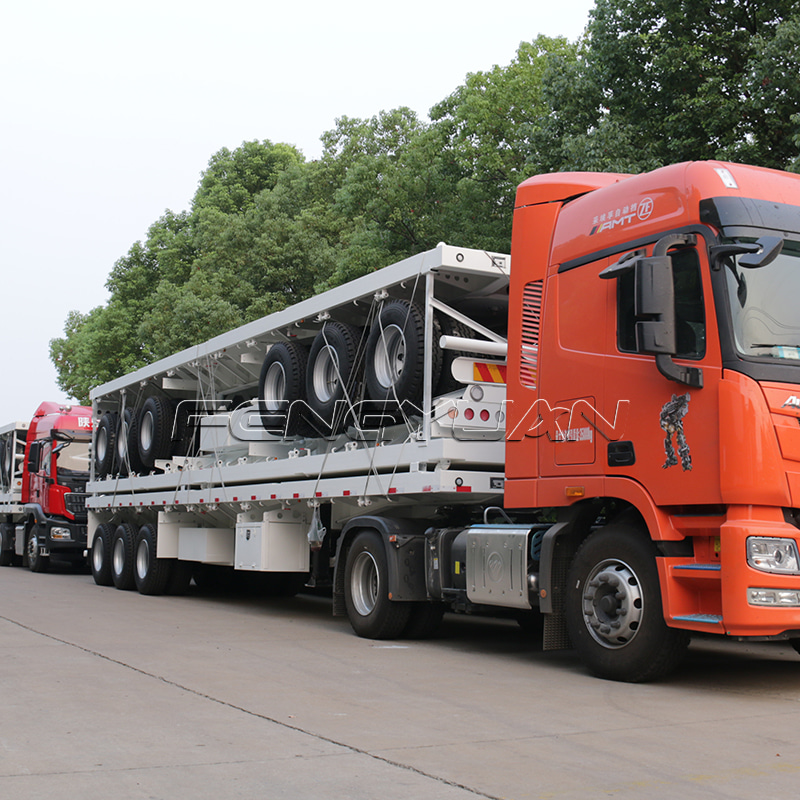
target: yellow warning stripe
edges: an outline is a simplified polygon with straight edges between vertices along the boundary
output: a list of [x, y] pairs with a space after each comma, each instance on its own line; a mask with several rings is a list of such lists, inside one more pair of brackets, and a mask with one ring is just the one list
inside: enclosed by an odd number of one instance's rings
[[497, 383], [506, 384], [506, 379], [507, 367], [503, 364], [479, 362], [473, 362], [473, 380], [481, 382]]

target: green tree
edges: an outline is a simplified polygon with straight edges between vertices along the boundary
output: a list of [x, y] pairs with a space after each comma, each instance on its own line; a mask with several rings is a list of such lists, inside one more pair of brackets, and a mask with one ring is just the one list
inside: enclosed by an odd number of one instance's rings
[[800, 98], [795, 78], [798, 50], [798, 0], [707, 0], [701, 3], [690, 0], [597, 0], [587, 30], [586, 39], [576, 61], [553, 61], [546, 79], [548, 99], [555, 118], [548, 127], [545, 138], [534, 143], [540, 155], [550, 144], [556, 155], [554, 168], [631, 170], [635, 171], [677, 161], [716, 158], [744, 160], [760, 165], [785, 168], [797, 154], [797, 123], [792, 121]]

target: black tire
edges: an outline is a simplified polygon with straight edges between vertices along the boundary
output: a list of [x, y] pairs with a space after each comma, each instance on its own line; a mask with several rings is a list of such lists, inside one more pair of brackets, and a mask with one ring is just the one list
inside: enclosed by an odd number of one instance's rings
[[382, 537], [375, 530], [366, 530], [357, 534], [348, 552], [345, 567], [345, 602], [347, 615], [355, 633], [361, 637], [375, 639], [396, 639], [407, 626], [411, 615], [411, 605], [406, 602], [394, 602], [389, 599], [387, 558]]
[[35, 524], [28, 533], [26, 543], [26, 550], [28, 567], [32, 573], [42, 573], [48, 571], [50, 564], [50, 557], [41, 554], [40, 549], [39, 533]]
[[[305, 392], [309, 407], [325, 424], [321, 433], [339, 433], [343, 428], [350, 409], [340, 402], [347, 399], [353, 404], [357, 399], [356, 383], [358, 379], [357, 356], [360, 331], [353, 326], [335, 321], [327, 321], [315, 338], [309, 352], [305, 383]], [[321, 422], [317, 419], [318, 428]]]
[[2, 454], [2, 458], [0, 458], [0, 470], [2, 470], [4, 477], [4, 483], [6, 487], [10, 488], [13, 477], [15, 465], [15, 447], [13, 443], [13, 437], [9, 437], [4, 443]]
[[112, 538], [116, 527], [108, 522], [98, 525], [93, 539], [90, 557], [91, 571], [96, 584], [102, 586], [109, 586], [113, 585], [111, 569]]
[[305, 376], [308, 359], [308, 353], [305, 347], [295, 342], [278, 342], [270, 347], [263, 362], [259, 381], [259, 410], [262, 426], [267, 430], [280, 435], [294, 436], [304, 432], [306, 415], [302, 413], [301, 403], [296, 402], [305, 400]]
[[[424, 379], [425, 331], [424, 314], [415, 304], [400, 300], [393, 300], [384, 305], [370, 330], [366, 346], [365, 381], [367, 398], [378, 401], [393, 401], [399, 404], [405, 402], [419, 406], [422, 399]], [[441, 366], [441, 350], [438, 345], [432, 348], [433, 366], [433, 386], [438, 383]]]
[[10, 487], [10, 468], [11, 442], [3, 440], [4, 441], [0, 441], [0, 489], [5, 489]]
[[146, 469], [153, 469], [156, 459], [168, 459], [171, 455], [174, 413], [171, 402], [162, 396], [151, 396], [145, 402], [138, 416], [138, 432], [137, 441], [139, 458]]
[[654, 546], [645, 532], [632, 524], [614, 524], [589, 536], [577, 551], [568, 573], [566, 604], [566, 622], [572, 643], [589, 670], [598, 677], [627, 682], [643, 682], [663, 677], [676, 667], [685, 652], [690, 637], [687, 632], [667, 627], [664, 620]]
[[403, 632], [403, 638], [420, 640], [430, 638], [437, 633], [441, 625], [446, 608], [443, 603], [433, 602], [419, 602], [411, 604], [409, 620]]
[[121, 475], [140, 474], [144, 472], [146, 468], [139, 454], [139, 413], [127, 407], [123, 413], [120, 434], [117, 439], [117, 452]]
[[95, 471], [98, 477], [103, 478], [115, 474], [115, 464], [119, 462], [116, 457], [117, 451], [116, 447], [119, 424], [119, 415], [115, 412], [106, 412], [100, 418], [95, 435], [94, 451]]
[[163, 595], [168, 585], [174, 560], [157, 558], [157, 532], [155, 527], [149, 523], [139, 529], [134, 541], [134, 582], [139, 593], [145, 595]]
[[177, 456], [190, 456], [196, 454], [199, 437], [199, 426], [194, 402], [180, 402], [175, 412], [174, 433], [172, 447], [173, 454]]
[[133, 589], [135, 585], [134, 572], [134, 543], [137, 531], [134, 526], [128, 523], [124, 523], [117, 526], [112, 536], [111, 545], [111, 575], [113, 584], [117, 589], [124, 590]]
[[440, 318], [436, 317], [439, 328], [434, 334], [434, 342], [433, 346], [441, 351], [441, 367], [438, 381], [434, 385], [434, 397], [463, 388], [464, 384], [452, 377], [452, 365], [457, 358], [467, 355], [464, 351], [442, 350], [438, 345], [438, 341], [441, 335], [454, 336], [464, 338], [474, 338], [469, 328], [465, 325], [444, 314]]

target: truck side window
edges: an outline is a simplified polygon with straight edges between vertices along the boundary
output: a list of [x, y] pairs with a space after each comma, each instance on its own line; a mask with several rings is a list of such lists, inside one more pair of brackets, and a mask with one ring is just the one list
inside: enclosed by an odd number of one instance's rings
[[[677, 356], [684, 358], [702, 358], [705, 353], [705, 319], [701, 275], [698, 255], [695, 248], [683, 248], [670, 251], [673, 263], [677, 333]], [[634, 274], [632, 270], [621, 275], [617, 282], [617, 294], [618, 314], [617, 335], [618, 349], [624, 352], [637, 352], [635, 328], [634, 303]]]

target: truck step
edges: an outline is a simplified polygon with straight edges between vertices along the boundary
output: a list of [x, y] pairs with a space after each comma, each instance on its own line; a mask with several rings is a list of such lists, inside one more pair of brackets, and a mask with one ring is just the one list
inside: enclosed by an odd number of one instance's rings
[[689, 614], [672, 617], [673, 620], [678, 621], [697, 623], [716, 625], [722, 625], [723, 619], [721, 615], [705, 614]]
[[687, 564], [675, 564], [671, 566], [671, 570], [674, 577], [681, 579], [721, 579], [721, 565], [718, 563], [689, 563]]

